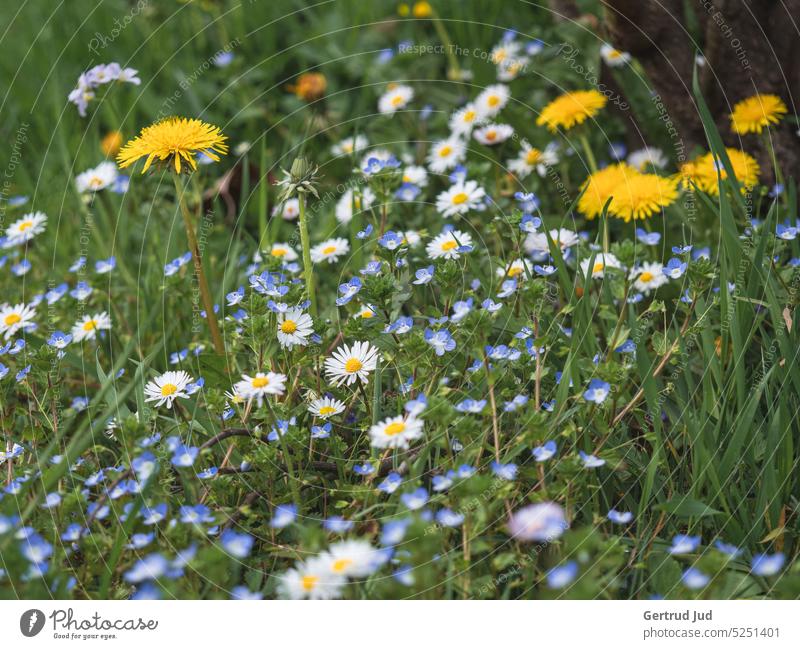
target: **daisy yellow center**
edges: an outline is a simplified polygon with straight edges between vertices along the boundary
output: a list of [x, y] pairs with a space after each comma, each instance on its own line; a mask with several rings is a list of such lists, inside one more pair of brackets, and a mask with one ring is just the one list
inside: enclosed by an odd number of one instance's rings
[[621, 52], [619, 50], [613, 49], [612, 50], [608, 52], [608, 57], [611, 59], [616, 59], [620, 57], [621, 56]]
[[527, 164], [532, 165], [538, 163], [541, 157], [541, 152], [536, 149], [531, 149], [526, 153], [525, 160]]
[[346, 361], [344, 368], [347, 373], [355, 373], [361, 370], [363, 366], [363, 364], [359, 359], [355, 358], [351, 358]]
[[448, 240], [441, 244], [441, 248], [443, 251], [447, 251], [455, 249], [458, 245], [456, 241], [452, 240]]
[[344, 559], [339, 559], [333, 562], [332, 569], [335, 573], [340, 573], [347, 569], [354, 562], [350, 559], [342, 558]]
[[374, 314], [374, 312], [369, 309], [365, 309], [365, 310], [361, 312], [361, 317], [364, 318], [372, 318]]
[[640, 280], [644, 282], [649, 282], [653, 280], [655, 276], [651, 273], [647, 271], [644, 272], [642, 272], [640, 276]]
[[100, 177], [96, 176], [94, 176], [89, 180], [89, 185], [94, 188], [100, 187], [103, 183], [103, 181]]
[[6, 326], [12, 326], [20, 322], [22, 318], [19, 314], [13, 313], [6, 316], [4, 320]]
[[458, 205], [462, 204], [468, 200], [468, 195], [463, 192], [459, 192], [453, 196], [452, 200], [453, 204]]
[[301, 580], [301, 584], [303, 591], [309, 592], [313, 590], [319, 581], [319, 577], [314, 575], [304, 575]]
[[493, 108], [497, 106], [500, 102], [500, 101], [499, 97], [495, 95], [491, 95], [487, 100], [488, 105]]
[[19, 230], [21, 231], [25, 231], [33, 227], [33, 222], [29, 220], [24, 222], [19, 225]]
[[444, 158], [445, 157], [449, 156], [451, 154], [453, 150], [451, 146], [447, 145], [446, 145], [441, 148], [439, 152], [439, 156]]
[[355, 197], [353, 201], [353, 204], [357, 210], [361, 208], [361, 200], [359, 197]]
[[171, 396], [177, 392], [177, 386], [171, 383], [167, 383], [162, 386], [161, 391], [161, 395], [164, 397]]
[[593, 273], [597, 273], [603, 271], [605, 265], [601, 262], [596, 262], [593, 268]]
[[294, 333], [297, 329], [297, 325], [296, 325], [295, 321], [287, 319], [281, 323], [281, 331], [286, 334], [290, 334]]
[[273, 248], [271, 251], [271, 255], [275, 257], [282, 257], [286, 255], [288, 251], [286, 248], [282, 248], [278, 247], [279, 248]]
[[409, 175], [405, 174], [404, 174], [402, 178], [402, 181], [405, 183], [409, 183], [411, 182], [411, 178]]
[[523, 272], [523, 268], [521, 267], [512, 267], [508, 270], [507, 275], [510, 277], [515, 277], [519, 275]]
[[251, 384], [253, 388], [261, 388], [266, 387], [269, 383], [269, 379], [266, 377], [257, 377], [252, 380]]
[[497, 132], [493, 130], [489, 130], [491, 131], [486, 132], [485, 137], [487, 140], [491, 141], [495, 140], [497, 136]]
[[353, 150], [353, 144], [347, 143], [342, 146], [342, 150], [347, 153], [351, 153]]
[[97, 324], [96, 320], [92, 319], [84, 323], [82, 327], [84, 331], [88, 332], [96, 329], [97, 325]]
[[390, 424], [386, 428], [384, 433], [388, 436], [394, 436], [399, 434], [403, 432], [406, 427], [404, 422], [397, 422]]
[[322, 253], [326, 255], [330, 255], [336, 251], [336, 246], [332, 245], [330, 245], [323, 248]]
[[403, 101], [403, 97], [400, 95], [396, 95], [396, 96], [392, 98], [391, 103], [395, 107], [400, 105]]
[[320, 407], [319, 409], [319, 413], [321, 416], [325, 416], [329, 415], [334, 414], [336, 410], [333, 406], [328, 405]]
[[477, 115], [475, 111], [473, 110], [469, 110], [467, 111], [466, 111], [463, 118], [465, 122], [470, 123], [476, 119]]

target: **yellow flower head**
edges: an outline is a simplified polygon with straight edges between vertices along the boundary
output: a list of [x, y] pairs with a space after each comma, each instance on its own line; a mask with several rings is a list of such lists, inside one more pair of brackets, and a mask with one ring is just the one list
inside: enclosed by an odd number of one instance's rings
[[412, 10], [412, 15], [416, 18], [429, 18], [432, 14], [432, 7], [430, 3], [426, 1], [419, 1], [414, 4]]
[[220, 132], [219, 128], [196, 119], [170, 117], [143, 129], [139, 136], [128, 142], [120, 151], [116, 160], [121, 168], [129, 166], [142, 157], [147, 157], [142, 173], [146, 172], [154, 160], [172, 162], [176, 172], [180, 173], [182, 160], [188, 163], [191, 169], [196, 169], [195, 155], [202, 152], [214, 161], [219, 161], [218, 154], [226, 154], [228, 149], [225, 143], [227, 137]]
[[631, 220], [645, 219], [650, 217], [676, 201], [678, 196], [678, 179], [660, 176], [656, 174], [649, 174], [634, 172], [614, 190], [613, 199], [609, 207], [610, 214], [627, 222]]
[[585, 190], [578, 203], [578, 210], [590, 220], [600, 216], [606, 203], [614, 194], [615, 189], [626, 182], [627, 178], [637, 173], [635, 169], [625, 163], [608, 165], [603, 169], [590, 175], [582, 186]]
[[111, 157], [116, 155], [120, 149], [123, 143], [123, 137], [121, 132], [117, 130], [113, 130], [106, 134], [101, 141], [101, 149], [106, 157]]
[[[680, 171], [680, 179], [687, 190], [693, 184], [706, 193], [715, 196], [719, 194], [719, 187], [718, 182], [727, 178], [727, 172], [722, 163], [711, 152], [681, 166]], [[752, 189], [757, 183], [760, 173], [759, 165], [753, 157], [742, 151], [730, 148], [725, 148], [736, 178], [742, 186], [742, 192]]]
[[537, 120], [539, 126], [546, 125], [551, 132], [556, 132], [558, 128], [569, 129], [596, 115], [607, 103], [606, 96], [595, 90], [567, 92], [546, 105]]
[[297, 80], [297, 84], [291, 88], [296, 96], [300, 99], [307, 102], [311, 102], [321, 98], [325, 93], [327, 86], [327, 82], [326, 78], [322, 73], [316, 72], [308, 72], [300, 75]]
[[787, 107], [781, 98], [775, 95], [767, 94], [758, 94], [736, 103], [730, 117], [732, 129], [736, 134], [761, 133], [764, 128], [778, 123], [787, 112]]

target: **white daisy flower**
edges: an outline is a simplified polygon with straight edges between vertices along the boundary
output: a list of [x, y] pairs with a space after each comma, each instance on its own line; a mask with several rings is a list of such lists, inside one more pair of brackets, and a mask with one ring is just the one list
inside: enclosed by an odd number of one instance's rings
[[501, 84], [494, 84], [489, 86], [482, 92], [478, 96], [474, 102], [480, 118], [491, 118], [497, 115], [506, 105], [510, 97], [510, 92], [508, 86]]
[[469, 180], [465, 182], [456, 182], [450, 188], [439, 194], [436, 200], [436, 210], [446, 218], [458, 214], [464, 214], [478, 206], [486, 195], [484, 189], [478, 185], [477, 181]]
[[[612, 253], [597, 253], [594, 259], [594, 263], [592, 269], [592, 278], [603, 278], [605, 270], [610, 268], [615, 269], [622, 269], [622, 264]], [[589, 269], [590, 258], [586, 258], [580, 263], [581, 273], [585, 277]]]
[[402, 415], [388, 418], [372, 426], [369, 431], [372, 446], [376, 448], [393, 448], [408, 449], [411, 441], [418, 439], [423, 436], [423, 421], [413, 417], [405, 418]]
[[473, 131], [473, 137], [480, 143], [487, 146], [493, 146], [501, 143], [505, 141], [513, 135], [514, 131], [513, 127], [506, 124], [489, 124]]
[[431, 149], [427, 158], [430, 170], [435, 173], [443, 173], [459, 164], [464, 158], [466, 151], [464, 143], [457, 137], [452, 137], [445, 140], [436, 142]]
[[344, 225], [348, 224], [352, 219], [355, 208], [355, 213], [360, 213], [370, 208], [375, 200], [375, 194], [369, 187], [365, 187], [360, 191], [355, 194], [352, 188], [346, 190], [337, 203], [335, 210], [336, 219], [340, 223]]
[[524, 71], [525, 71], [531, 60], [530, 57], [524, 56], [508, 59], [497, 66], [497, 76], [499, 81], [508, 82], [515, 79]]
[[75, 342], [80, 342], [84, 340], [90, 340], [95, 338], [98, 331], [111, 329], [111, 320], [107, 312], [102, 312], [91, 316], [84, 316], [73, 326], [72, 331], [73, 338]]
[[344, 384], [351, 385], [357, 381], [367, 383], [369, 379], [369, 373], [375, 370], [379, 356], [379, 350], [366, 341], [357, 341], [351, 346], [345, 344], [336, 349], [331, 357], [325, 359], [324, 363], [328, 379], [336, 386]]
[[285, 220], [296, 220], [299, 216], [299, 198], [291, 198], [273, 208], [272, 216], [279, 216]]
[[469, 136], [472, 130], [480, 121], [480, 116], [476, 107], [473, 103], [469, 103], [452, 114], [449, 121], [450, 130], [456, 135], [465, 136]]
[[20, 330], [25, 330], [31, 325], [35, 314], [35, 309], [31, 306], [21, 303], [13, 306], [6, 304], [0, 305], [0, 331], [7, 340]]
[[269, 254], [273, 257], [280, 259], [287, 262], [291, 262], [298, 259], [298, 254], [288, 243], [282, 242], [274, 242], [271, 247]]
[[370, 144], [364, 135], [356, 135], [358, 136], [345, 138], [331, 148], [331, 152], [335, 157], [348, 156], [366, 148]]
[[346, 239], [340, 238], [334, 238], [322, 242], [313, 247], [310, 251], [311, 259], [313, 263], [320, 263], [327, 260], [331, 264], [338, 260], [338, 258], [348, 253], [350, 248], [349, 243]]
[[345, 540], [330, 546], [327, 552], [319, 556], [328, 561], [331, 573], [349, 578], [364, 578], [376, 571], [384, 562], [383, 555], [373, 547], [369, 542], [361, 540]]
[[115, 182], [118, 176], [118, 169], [116, 163], [109, 161], [105, 161], [93, 168], [85, 171], [77, 176], [75, 181], [77, 189], [80, 193], [99, 191], [109, 186]]
[[270, 395], [275, 395], [279, 396], [283, 394], [285, 390], [285, 384], [287, 377], [279, 373], [270, 372], [267, 373], [259, 372], [253, 377], [243, 374], [242, 379], [233, 386], [234, 394], [246, 401], [255, 399], [260, 407], [264, 397]]
[[443, 232], [433, 239], [426, 247], [426, 252], [431, 259], [443, 258], [448, 259], [457, 259], [460, 255], [459, 248], [472, 246], [472, 239], [470, 234], [457, 230]]
[[[532, 275], [532, 268], [530, 263], [527, 260], [517, 259], [508, 264], [505, 268], [499, 266], [496, 270], [497, 277], [502, 277], [515, 278], [524, 276], [525, 277]], [[526, 272], [526, 267], [527, 269], [527, 275]]]
[[285, 312], [278, 313], [277, 318], [277, 334], [278, 340], [281, 346], [287, 349], [292, 349], [294, 345], [305, 346], [308, 344], [308, 339], [313, 333], [313, 322], [311, 317], [298, 308], [292, 308]]
[[[524, 246], [527, 252], [533, 254], [549, 254], [548, 234], [541, 232], [529, 233], [524, 243]], [[554, 241], [563, 251], [570, 247], [577, 245], [579, 241], [579, 236], [573, 231], [562, 228], [550, 230], [549, 235], [550, 240]]]
[[426, 169], [421, 166], [412, 165], [404, 167], [402, 182], [413, 184], [421, 188], [426, 187], [428, 183], [428, 174]]
[[419, 244], [421, 240], [421, 236], [419, 232], [415, 230], [409, 230], [402, 232], [403, 238], [403, 243], [409, 246], [409, 247], [413, 247]]
[[669, 279], [663, 272], [663, 266], [657, 262], [645, 262], [640, 266], [631, 270], [629, 278], [633, 280], [635, 289], [645, 294], [667, 283]]
[[523, 140], [521, 144], [521, 149], [517, 157], [508, 161], [507, 165], [510, 171], [520, 179], [524, 179], [535, 170], [541, 178], [546, 176], [548, 167], [555, 165], [559, 162], [558, 151], [558, 145], [555, 143], [551, 143], [543, 150], [531, 146], [529, 142]]
[[654, 147], [645, 147], [631, 153], [627, 159], [628, 164], [640, 171], [644, 172], [651, 166], [657, 169], [663, 169], [668, 165], [668, 160], [662, 149]]
[[629, 53], [618, 50], [609, 44], [604, 43], [600, 49], [600, 53], [603, 60], [609, 67], [620, 67], [625, 65], [630, 62], [631, 56]]
[[517, 41], [512, 40], [510, 41], [504, 41], [495, 46], [490, 53], [490, 61], [497, 66], [501, 65], [510, 59], [517, 57], [520, 52], [522, 45]]
[[4, 247], [9, 247], [21, 244], [31, 240], [36, 236], [44, 231], [47, 220], [47, 216], [41, 212], [35, 212], [24, 215], [23, 217], [9, 225], [5, 233], [7, 240]]
[[325, 419], [335, 415], [339, 414], [345, 410], [345, 404], [340, 400], [330, 397], [321, 397], [313, 400], [308, 407], [308, 411], [315, 416]]
[[414, 96], [414, 91], [410, 86], [404, 85], [396, 85], [390, 89], [380, 97], [378, 104], [379, 111], [384, 114], [391, 114], [398, 110], [405, 108]]
[[314, 600], [333, 599], [341, 596], [342, 590], [346, 583], [346, 578], [341, 574], [336, 574], [330, 571], [330, 560], [326, 557], [315, 557], [301, 563], [279, 576], [278, 593], [283, 599], [305, 599]]
[[173, 401], [178, 398], [188, 398], [187, 387], [194, 380], [186, 371], [169, 371], [148, 382], [144, 389], [146, 397], [145, 402], [156, 401], [155, 407], [160, 407], [166, 404], [167, 408], [171, 409]]

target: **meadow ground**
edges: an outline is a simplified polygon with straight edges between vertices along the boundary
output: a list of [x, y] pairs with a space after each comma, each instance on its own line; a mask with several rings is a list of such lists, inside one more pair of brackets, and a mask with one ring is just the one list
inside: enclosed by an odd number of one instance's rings
[[575, 20], [562, 20], [546, 6], [514, 2], [147, 2], [28, 2], [1, 10], [2, 166], [0, 264], [0, 596], [7, 598], [370, 598], [502, 599], [795, 598], [800, 594], [798, 491], [800, 373], [797, 316], [800, 251], [791, 140], [798, 126], [793, 104], [779, 93], [704, 86], [715, 61], [695, 26], [679, 42], [687, 58], [682, 101], [660, 92], [658, 68], [613, 40], [614, 24], [598, 2], [579, 2]]

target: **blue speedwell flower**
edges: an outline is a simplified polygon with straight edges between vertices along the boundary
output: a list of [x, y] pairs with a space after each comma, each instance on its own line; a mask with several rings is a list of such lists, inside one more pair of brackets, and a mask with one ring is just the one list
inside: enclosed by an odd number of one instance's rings
[[453, 351], [456, 347], [456, 342], [448, 330], [444, 329], [436, 331], [434, 332], [431, 328], [426, 328], [424, 336], [427, 343], [433, 347], [437, 356], [443, 356], [446, 352]]
[[606, 382], [599, 379], [592, 379], [589, 384], [587, 389], [584, 394], [584, 400], [598, 404], [603, 403], [609, 395], [611, 386]]

